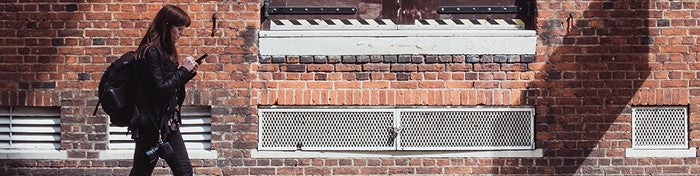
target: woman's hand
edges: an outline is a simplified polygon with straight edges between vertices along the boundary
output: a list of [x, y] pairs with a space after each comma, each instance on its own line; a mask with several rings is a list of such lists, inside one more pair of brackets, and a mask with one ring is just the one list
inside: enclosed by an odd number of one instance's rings
[[182, 64], [182, 66], [186, 68], [188, 71], [192, 72], [196, 72], [198, 68], [199, 65], [196, 63], [195, 59], [191, 56], [187, 56]]

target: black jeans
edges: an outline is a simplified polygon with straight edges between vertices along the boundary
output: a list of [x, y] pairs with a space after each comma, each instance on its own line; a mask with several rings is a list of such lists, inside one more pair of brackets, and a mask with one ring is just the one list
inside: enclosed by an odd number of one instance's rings
[[[144, 129], [144, 130], [140, 138], [136, 140], [136, 146], [134, 155], [133, 166], [130, 175], [133, 176], [151, 175], [159, 159], [152, 160], [151, 161], [145, 152], [157, 144], [157, 132]], [[168, 157], [164, 158], [170, 168], [173, 175], [180, 176], [186, 176], [193, 175], [193, 171], [182, 136], [179, 130], [173, 132], [167, 136], [164, 142], [169, 142], [173, 150], [173, 154]]]

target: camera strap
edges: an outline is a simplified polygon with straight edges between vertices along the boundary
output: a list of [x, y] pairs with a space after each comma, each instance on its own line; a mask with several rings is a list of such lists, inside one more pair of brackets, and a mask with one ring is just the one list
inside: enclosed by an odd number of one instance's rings
[[161, 131], [162, 130], [158, 130], [158, 137], [157, 144], [159, 144], [163, 142], [163, 137]]

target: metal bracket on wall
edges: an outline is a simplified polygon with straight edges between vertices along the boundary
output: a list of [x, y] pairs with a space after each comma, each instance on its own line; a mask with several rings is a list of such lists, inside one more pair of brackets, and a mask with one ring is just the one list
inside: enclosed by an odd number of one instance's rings
[[521, 9], [520, 7], [516, 6], [443, 6], [438, 8], [438, 13], [443, 14], [487, 14], [508, 13], [519, 13]]
[[358, 11], [356, 7], [285, 7], [271, 6], [273, 7], [268, 7], [267, 12], [269, 14], [354, 14]]
[[264, 0], [261, 11], [261, 15], [264, 21], [270, 18], [270, 15], [276, 15], [299, 14], [355, 14], [359, 11], [357, 7], [297, 7], [275, 6], [270, 6], [270, 0]]

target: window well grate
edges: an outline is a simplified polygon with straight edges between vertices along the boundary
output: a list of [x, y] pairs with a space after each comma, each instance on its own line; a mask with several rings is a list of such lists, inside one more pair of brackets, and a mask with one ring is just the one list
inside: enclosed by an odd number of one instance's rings
[[632, 107], [632, 140], [633, 148], [638, 149], [688, 149], [688, 120], [687, 107]]
[[531, 109], [495, 109], [483, 110], [476, 109], [472, 110], [453, 110], [431, 111], [414, 111], [402, 112], [402, 119], [403, 129], [401, 141], [401, 148], [408, 150], [421, 149], [450, 150], [482, 150], [505, 149], [533, 149], [533, 119], [534, 111]]
[[505, 150], [534, 149], [534, 109], [530, 107], [523, 108], [503, 107], [485, 108], [403, 108], [330, 107], [305, 107], [301, 108], [287, 107], [259, 108], [260, 128], [258, 150]]
[[393, 144], [389, 144], [388, 138], [389, 136], [388, 130], [393, 124], [393, 112], [385, 110], [339, 109], [260, 109], [260, 138], [259, 149], [264, 150], [294, 150], [298, 148], [302, 148], [306, 150], [351, 150], [355, 149], [370, 150], [381, 150], [394, 149]]

